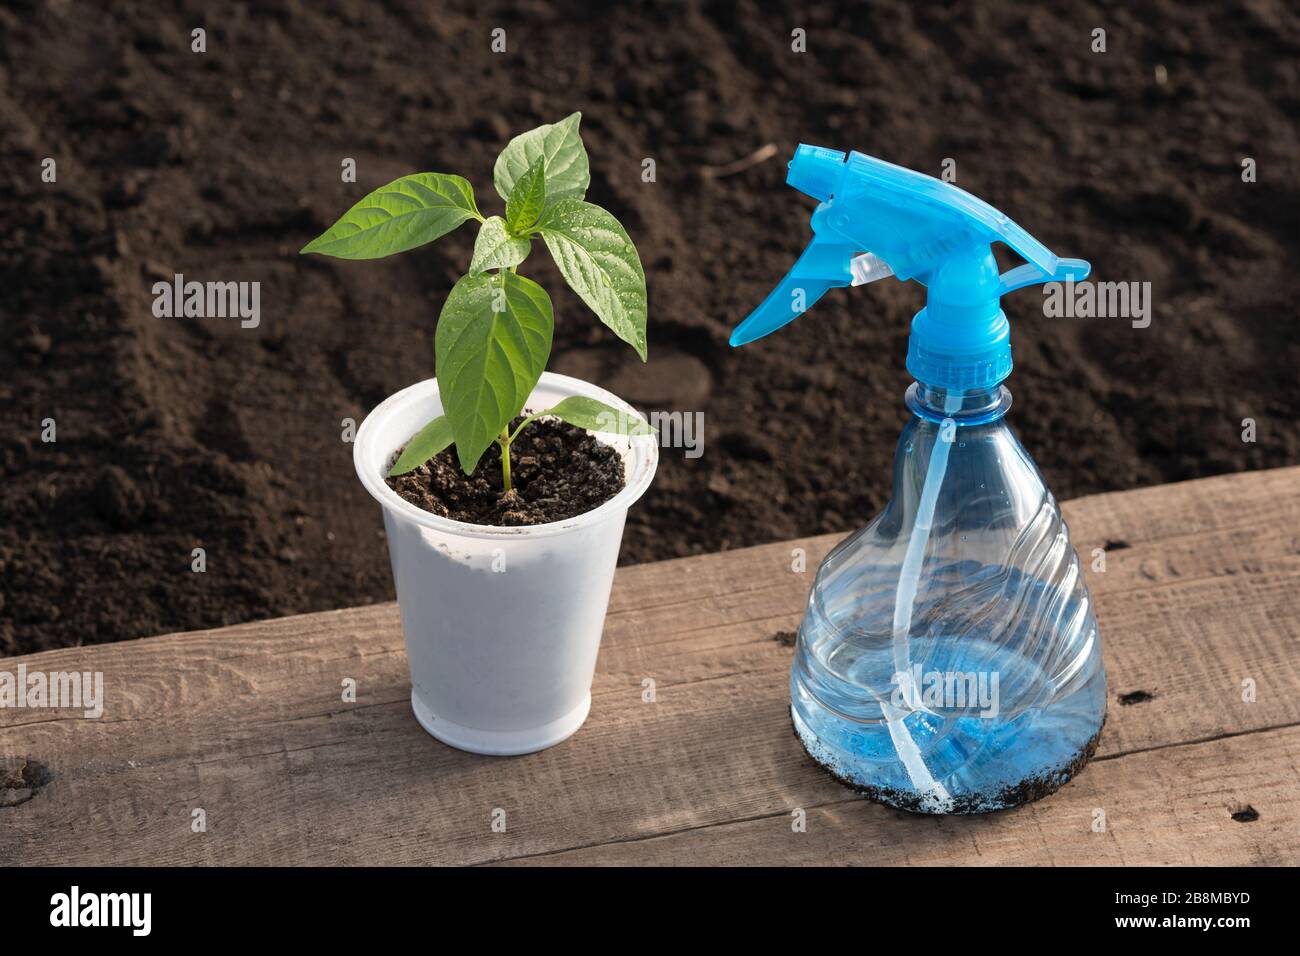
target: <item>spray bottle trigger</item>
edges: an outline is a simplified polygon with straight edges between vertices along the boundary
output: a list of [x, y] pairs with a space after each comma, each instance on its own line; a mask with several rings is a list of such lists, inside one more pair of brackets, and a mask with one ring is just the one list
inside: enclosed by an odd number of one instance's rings
[[1086, 260], [1066, 258], [1057, 258], [1056, 267], [1051, 273], [1032, 263], [1026, 263], [1003, 274], [999, 277], [998, 297], [1013, 291], [1034, 284], [1052, 282], [1079, 281], [1087, 277], [1090, 272], [1090, 265]]
[[734, 347], [746, 344], [765, 336], [791, 322], [810, 308], [831, 288], [849, 286], [852, 282], [851, 262], [856, 247], [820, 240], [815, 236], [791, 269], [772, 292], [732, 332], [728, 343]]

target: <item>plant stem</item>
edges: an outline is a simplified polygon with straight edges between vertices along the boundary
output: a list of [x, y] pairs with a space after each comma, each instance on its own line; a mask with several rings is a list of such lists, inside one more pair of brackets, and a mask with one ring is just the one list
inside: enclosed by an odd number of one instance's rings
[[510, 467], [510, 446], [511, 438], [507, 427], [503, 431], [498, 441], [501, 451], [502, 474], [503, 480], [503, 488], [504, 492], [509, 493], [512, 489]]
[[525, 426], [537, 419], [544, 416], [546, 412], [541, 412], [526, 416], [513, 433], [509, 436], [508, 441], [513, 442]]

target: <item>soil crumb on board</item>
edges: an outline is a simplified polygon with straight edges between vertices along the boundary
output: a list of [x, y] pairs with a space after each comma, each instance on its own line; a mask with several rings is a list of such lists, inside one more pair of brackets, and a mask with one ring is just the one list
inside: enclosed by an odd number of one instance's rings
[[[503, 493], [500, 448], [495, 442], [489, 447], [470, 476], [466, 476], [457, 462], [454, 445], [446, 449], [410, 473], [385, 479], [387, 484], [405, 500], [434, 515], [474, 524], [504, 526], [525, 526], [565, 520], [598, 507], [618, 494], [625, 486], [624, 468], [620, 454], [582, 429], [554, 419], [539, 419], [529, 424], [514, 441], [511, 451], [511, 492]], [[520, 415], [509, 426], [512, 432], [524, 419]]]
[[1121, 705], [1129, 706], [1150, 701], [1155, 697], [1154, 693], [1144, 690], [1131, 691], [1119, 695], [1118, 700]]

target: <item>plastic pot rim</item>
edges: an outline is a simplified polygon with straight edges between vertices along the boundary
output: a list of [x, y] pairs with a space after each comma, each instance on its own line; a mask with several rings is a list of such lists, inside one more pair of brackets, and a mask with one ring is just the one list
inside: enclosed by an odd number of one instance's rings
[[[438, 394], [438, 385], [435, 377], [411, 385], [389, 396], [366, 416], [355, 437], [353, 453], [354, 466], [364, 487], [380, 505], [419, 525], [453, 535], [484, 539], [537, 538], [561, 534], [600, 522], [613, 513], [627, 510], [647, 489], [657, 469], [659, 447], [657, 434], [619, 437], [629, 443], [626, 452], [613, 445], [623, 456], [626, 485], [617, 495], [593, 509], [560, 521], [524, 526], [481, 525], [437, 516], [406, 501], [385, 483], [385, 465], [397, 448], [381, 449], [380, 468], [374, 469], [370, 464], [374, 435], [385, 418]], [[581, 379], [544, 371], [535, 389], [546, 388], [597, 399], [621, 411], [638, 414], [632, 406], [614, 394]], [[609, 444], [599, 432], [589, 432], [599, 441]]]

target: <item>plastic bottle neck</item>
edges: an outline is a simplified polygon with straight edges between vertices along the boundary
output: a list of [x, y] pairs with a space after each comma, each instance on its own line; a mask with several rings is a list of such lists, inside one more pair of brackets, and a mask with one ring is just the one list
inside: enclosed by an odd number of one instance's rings
[[1010, 391], [1002, 385], [958, 391], [944, 389], [917, 381], [910, 386], [906, 394], [906, 403], [915, 415], [927, 420], [940, 423], [950, 418], [959, 426], [984, 424], [1002, 418], [1011, 406], [1012, 398]]

